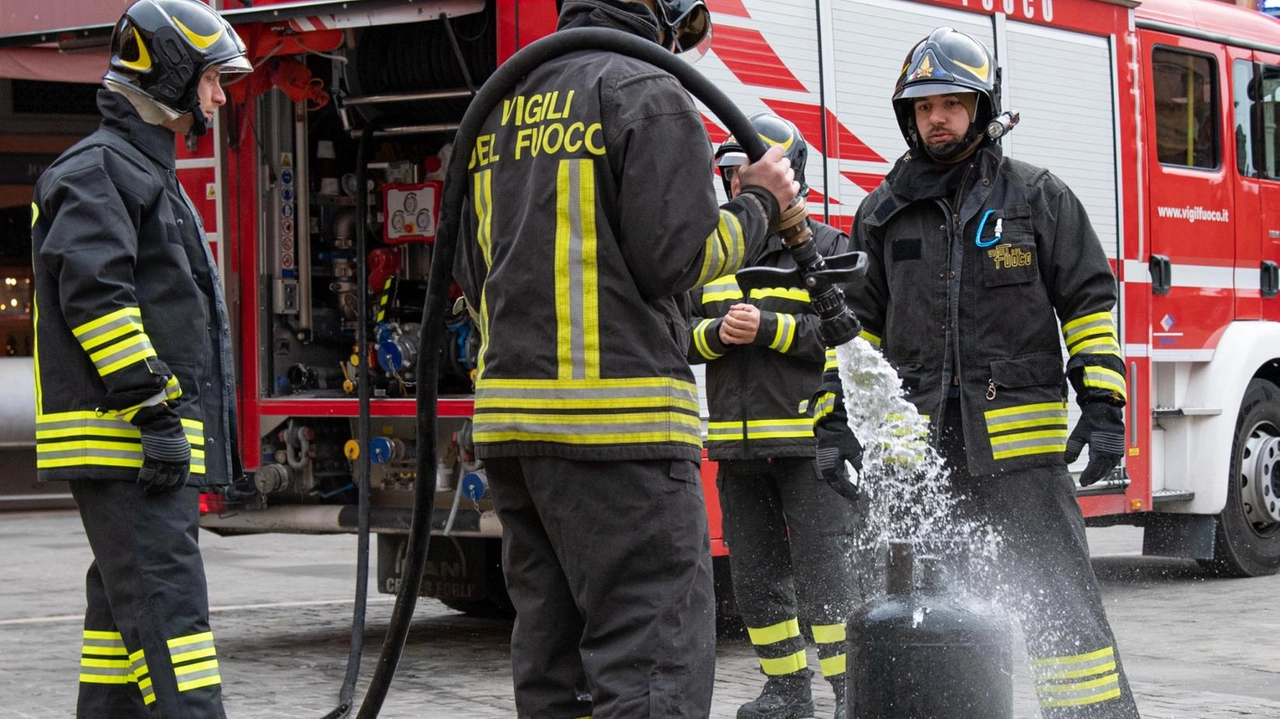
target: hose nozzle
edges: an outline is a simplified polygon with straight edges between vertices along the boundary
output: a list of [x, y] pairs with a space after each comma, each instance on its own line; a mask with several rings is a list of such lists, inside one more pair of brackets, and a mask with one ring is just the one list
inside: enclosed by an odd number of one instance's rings
[[737, 282], [746, 297], [752, 288], [795, 286], [796, 281], [808, 291], [811, 305], [820, 319], [819, 334], [823, 344], [829, 347], [836, 347], [852, 340], [861, 330], [860, 322], [846, 304], [842, 285], [852, 281], [865, 272], [867, 256], [861, 252], [852, 252], [825, 258], [818, 251], [808, 219], [807, 205], [803, 198], [797, 198], [796, 202], [783, 211], [777, 233], [797, 264], [797, 270], [753, 266], [736, 272]]

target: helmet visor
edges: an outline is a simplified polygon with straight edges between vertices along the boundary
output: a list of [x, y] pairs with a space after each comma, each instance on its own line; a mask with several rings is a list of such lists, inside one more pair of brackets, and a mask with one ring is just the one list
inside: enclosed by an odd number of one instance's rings
[[697, 0], [676, 17], [670, 24], [673, 37], [674, 51], [679, 54], [692, 50], [696, 50], [697, 58], [703, 57], [710, 48], [712, 37], [712, 26], [710, 18], [710, 14], [702, 0]]
[[237, 55], [237, 56], [218, 65], [218, 72], [222, 74], [228, 74], [249, 73], [253, 72], [253, 64], [243, 55]]
[[975, 93], [974, 88], [954, 83], [944, 82], [916, 82], [904, 86], [894, 99], [911, 99], [931, 96], [967, 93]]
[[241, 55], [232, 58], [218, 65], [220, 74], [232, 74], [251, 73], [254, 69], [252, 65], [245, 56]]

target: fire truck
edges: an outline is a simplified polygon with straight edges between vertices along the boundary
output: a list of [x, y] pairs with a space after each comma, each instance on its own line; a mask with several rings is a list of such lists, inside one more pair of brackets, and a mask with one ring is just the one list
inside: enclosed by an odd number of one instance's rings
[[[1112, 477], [1077, 493], [1089, 523], [1142, 525], [1147, 554], [1190, 557], [1231, 576], [1267, 575], [1280, 568], [1280, 36], [1280, 20], [1207, 0], [709, 0], [714, 23], [712, 50], [695, 66], [747, 113], [766, 109], [795, 122], [809, 142], [809, 209], [831, 224], [849, 231], [858, 205], [905, 149], [889, 103], [906, 49], [936, 26], [949, 25], [983, 40], [997, 56], [1005, 106], [1021, 120], [1002, 141], [1007, 155], [1049, 168], [1069, 184], [1085, 204], [1119, 282], [1117, 320], [1128, 374], [1127, 457]], [[470, 443], [471, 385], [479, 339], [462, 309], [452, 312], [441, 347], [417, 346], [447, 158], [475, 148], [453, 147], [452, 137], [475, 89], [509, 56], [555, 28], [555, 0], [359, 0], [275, 3], [259, 0], [252, 7], [222, 10], [245, 38], [256, 72], [234, 85], [214, 133], [179, 148], [179, 177], [200, 206], [232, 307], [239, 360], [241, 448], [252, 481], [206, 499], [203, 527], [222, 533], [355, 532], [358, 488], [368, 481], [370, 530], [378, 536], [378, 587], [397, 592], [405, 554], [416, 471], [415, 401], [420, 383], [435, 382], [439, 392], [433, 535], [421, 593], [469, 613], [508, 611], [498, 551], [501, 529]], [[703, 471], [719, 590], [729, 595], [712, 462]], [[56, 41], [83, 44], [109, 27], [1, 38], [0, 45]], [[547, 129], [537, 142], [553, 143], [553, 103], [525, 111]], [[435, 377], [415, 373], [426, 353], [439, 353], [441, 370]], [[704, 112], [711, 142], [727, 137], [722, 122]]]

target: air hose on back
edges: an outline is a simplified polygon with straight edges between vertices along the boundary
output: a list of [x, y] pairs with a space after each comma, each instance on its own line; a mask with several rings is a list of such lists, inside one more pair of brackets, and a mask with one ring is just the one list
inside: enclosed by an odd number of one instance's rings
[[[685, 62], [656, 44], [623, 32], [601, 28], [564, 29], [537, 41], [516, 53], [487, 80], [470, 104], [459, 126], [446, 178], [419, 338], [420, 348], [440, 347], [465, 197], [468, 187], [467, 169], [471, 149], [484, 122], [499, 103], [531, 70], [557, 57], [582, 50], [600, 50], [641, 59], [671, 74], [739, 139], [752, 162], [758, 160], [767, 150], [746, 117], [717, 87]], [[357, 719], [375, 719], [381, 709], [404, 647], [421, 584], [430, 537], [434, 501], [438, 387], [434, 381], [420, 381], [416, 401], [416, 476], [413, 512], [403, 574], [382, 650]], [[847, 280], [847, 271], [829, 268], [815, 247], [805, 222], [808, 210], [794, 205], [785, 214], [791, 221], [780, 231], [797, 262], [803, 280], [823, 322], [833, 329], [823, 333], [824, 342], [840, 344], [856, 335], [857, 322], [845, 305], [839, 283]], [[419, 376], [429, 379], [438, 375], [438, 352], [424, 352]]]

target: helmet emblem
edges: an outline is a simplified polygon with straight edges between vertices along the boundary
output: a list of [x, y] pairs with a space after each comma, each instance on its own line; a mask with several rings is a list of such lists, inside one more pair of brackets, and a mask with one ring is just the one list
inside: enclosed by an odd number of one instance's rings
[[225, 30], [221, 27], [215, 32], [209, 35], [201, 35], [191, 30], [185, 25], [175, 16], [171, 18], [175, 24], [185, 35], [194, 46], [201, 50], [206, 49], [214, 43], [224, 34]]
[[932, 76], [934, 72], [930, 54], [926, 53], [916, 71], [913, 75], [911, 79], [927, 78]]
[[134, 43], [138, 50], [138, 58], [135, 60], [126, 60], [120, 57], [120, 63], [126, 67], [141, 72], [147, 72], [151, 69], [152, 65], [151, 59], [147, 50], [146, 46], [136, 28], [131, 28], [136, 43]]

